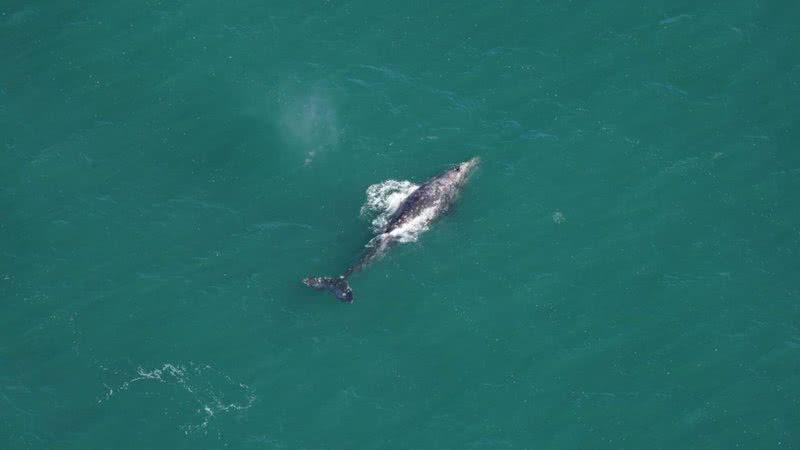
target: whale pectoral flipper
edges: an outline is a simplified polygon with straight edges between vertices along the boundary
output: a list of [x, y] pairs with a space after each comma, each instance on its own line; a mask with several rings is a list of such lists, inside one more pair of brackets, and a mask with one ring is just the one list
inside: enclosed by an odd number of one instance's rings
[[319, 290], [327, 290], [335, 295], [340, 301], [352, 304], [353, 298], [352, 290], [343, 275], [338, 277], [308, 277], [303, 279], [303, 283], [310, 287]]

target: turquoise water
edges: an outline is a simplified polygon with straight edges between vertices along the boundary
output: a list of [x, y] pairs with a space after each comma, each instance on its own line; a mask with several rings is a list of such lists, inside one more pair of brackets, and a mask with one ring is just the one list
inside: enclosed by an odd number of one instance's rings
[[[581, 448], [800, 448], [800, 284], [797, 273], [800, 250], [800, 42], [800, 3], [787, 1], [445, 2], [125, 2], [9, 1], [0, 4], [0, 446], [5, 449]], [[388, 179], [420, 181], [476, 154], [484, 160], [454, 209], [415, 243], [401, 245], [351, 280], [357, 301], [350, 306], [301, 285], [302, 276], [338, 274], [355, 259], [372, 234], [360, 211], [367, 187]]]

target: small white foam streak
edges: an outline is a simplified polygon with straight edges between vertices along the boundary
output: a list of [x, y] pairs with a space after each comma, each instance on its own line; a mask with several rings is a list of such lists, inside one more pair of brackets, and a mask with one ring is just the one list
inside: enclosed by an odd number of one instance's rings
[[419, 186], [409, 181], [387, 180], [381, 183], [372, 185], [366, 191], [367, 197], [367, 201], [361, 208], [361, 217], [374, 217], [371, 222], [374, 231], [379, 232], [383, 230], [389, 219], [407, 197], [419, 188]]
[[[246, 411], [254, 404], [256, 397], [254, 390], [245, 384], [236, 382], [224, 373], [219, 371], [208, 365], [198, 365], [191, 363], [187, 366], [166, 363], [149, 371], [140, 366], [136, 370], [136, 376], [115, 386], [104, 383], [107, 392], [103, 398], [97, 400], [98, 404], [106, 402], [118, 392], [135, 391], [134, 386], [142, 383], [155, 382], [177, 387], [177, 392], [183, 391], [197, 405], [192, 422], [181, 427], [186, 434], [200, 431], [206, 432], [212, 420], [217, 416], [238, 411]], [[197, 416], [201, 417], [203, 421], [197, 422]]]

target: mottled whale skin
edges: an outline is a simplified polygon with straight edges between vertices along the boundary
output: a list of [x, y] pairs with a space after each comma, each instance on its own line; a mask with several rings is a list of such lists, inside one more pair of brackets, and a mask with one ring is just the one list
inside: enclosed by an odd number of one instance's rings
[[303, 283], [318, 290], [327, 290], [343, 302], [349, 303], [353, 302], [353, 292], [346, 280], [353, 274], [362, 269], [372, 261], [385, 253], [402, 235], [409, 226], [424, 228], [445, 213], [455, 200], [471, 174], [481, 161], [477, 156], [469, 160], [456, 165], [444, 172], [426, 181], [407, 197], [388, 220], [386, 225], [368, 244], [365, 252], [358, 261], [338, 277], [308, 277], [303, 279]]

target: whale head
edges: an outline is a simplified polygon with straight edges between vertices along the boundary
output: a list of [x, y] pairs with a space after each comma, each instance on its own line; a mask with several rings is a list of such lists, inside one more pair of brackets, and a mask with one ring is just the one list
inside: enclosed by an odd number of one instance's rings
[[441, 176], [442, 180], [448, 184], [458, 188], [464, 185], [468, 179], [480, 162], [480, 158], [476, 156], [469, 160], [455, 165]]

